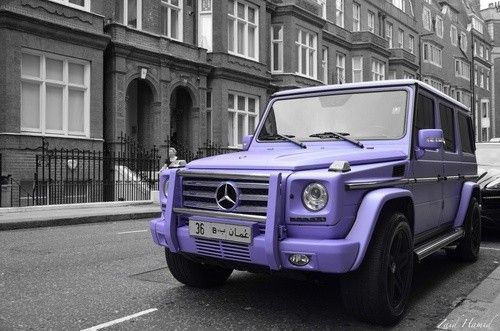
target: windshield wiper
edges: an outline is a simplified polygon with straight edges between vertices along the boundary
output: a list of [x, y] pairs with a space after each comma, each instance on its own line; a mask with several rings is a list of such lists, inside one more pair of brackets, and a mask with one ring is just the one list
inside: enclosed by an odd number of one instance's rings
[[361, 148], [364, 148], [364, 146], [360, 141], [346, 137], [350, 133], [340, 132], [324, 132], [322, 133], [318, 133], [312, 134], [308, 137], [314, 137], [322, 139], [335, 138], [349, 142]]
[[261, 139], [266, 140], [275, 140], [279, 139], [288, 141], [304, 149], [305, 149], [308, 147], [303, 143], [298, 140], [292, 138], [296, 137], [292, 135], [286, 135], [275, 133], [277, 134], [270, 135], [266, 135]]

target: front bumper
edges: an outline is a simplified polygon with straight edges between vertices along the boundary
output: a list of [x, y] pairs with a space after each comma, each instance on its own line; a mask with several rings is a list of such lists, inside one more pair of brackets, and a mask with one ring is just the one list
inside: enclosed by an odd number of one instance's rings
[[[357, 257], [359, 249], [359, 243], [346, 239], [325, 240], [313, 239], [287, 238], [280, 240], [272, 234], [265, 233], [255, 236], [250, 245], [236, 244], [213, 240], [209, 240], [191, 237], [187, 225], [179, 226], [174, 233], [170, 233], [166, 221], [161, 218], [150, 221], [150, 228], [153, 239], [156, 244], [166, 247], [173, 252], [177, 251], [226, 260], [241, 262], [268, 267], [273, 270], [289, 269], [330, 273], [344, 273], [350, 271]], [[295, 266], [288, 261], [291, 254], [307, 254], [310, 258], [310, 262], [303, 267]], [[235, 223], [225, 220], [210, 220], [213, 221], [234, 224], [241, 224], [241, 222]]]

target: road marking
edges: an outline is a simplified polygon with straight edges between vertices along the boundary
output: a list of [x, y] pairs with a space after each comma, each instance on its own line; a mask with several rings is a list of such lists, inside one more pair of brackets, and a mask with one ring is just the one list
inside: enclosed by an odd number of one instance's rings
[[139, 233], [146, 232], [149, 230], [134, 230], [136, 231], [132, 231], [118, 232], [117, 234], [121, 235], [122, 234], [126, 234]]
[[152, 308], [147, 310], [146, 310], [127, 316], [114, 320], [104, 323], [82, 330], [83, 331], [93, 331], [102, 329], [122, 322], [133, 319], [140, 316], [154, 312], [158, 310], [157, 308]]
[[500, 248], [486, 247], [479, 247], [482, 249], [489, 250], [500, 251]]

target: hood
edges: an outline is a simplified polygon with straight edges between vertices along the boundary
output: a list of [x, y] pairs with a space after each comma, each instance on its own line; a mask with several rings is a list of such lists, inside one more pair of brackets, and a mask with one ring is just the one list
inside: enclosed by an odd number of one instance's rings
[[486, 186], [487, 185], [500, 178], [500, 171], [499, 169], [491, 168], [486, 168], [478, 167], [478, 174], [480, 177], [477, 182], [481, 188], [485, 188]]
[[251, 170], [288, 170], [292, 171], [309, 170], [327, 168], [335, 161], [347, 161], [352, 165], [403, 160], [407, 158], [407, 154], [397, 149], [318, 149], [307, 148], [309, 149], [294, 149], [258, 150], [238, 152], [215, 156], [201, 159], [190, 162], [187, 166], [188, 169], [218, 169]]

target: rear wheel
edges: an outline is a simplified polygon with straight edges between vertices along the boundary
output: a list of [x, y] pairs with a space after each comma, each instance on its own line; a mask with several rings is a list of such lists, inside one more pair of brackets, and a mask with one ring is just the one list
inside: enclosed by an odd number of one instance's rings
[[404, 214], [398, 212], [391, 214], [385, 214], [379, 221], [362, 264], [358, 270], [348, 274], [343, 279], [341, 289], [344, 303], [347, 309], [362, 320], [383, 325], [393, 324], [400, 320], [404, 314], [410, 292], [413, 269], [413, 243], [411, 229]]
[[218, 266], [203, 264], [190, 259], [180, 254], [170, 252], [168, 249], [165, 249], [166, 261], [170, 271], [176, 280], [188, 286], [199, 288], [208, 288], [220, 286], [229, 278], [233, 270], [224, 268]]
[[478, 259], [481, 240], [481, 220], [479, 206], [476, 198], [472, 198], [470, 202], [465, 221], [464, 222], [464, 228], [465, 234], [463, 238], [458, 242], [457, 247], [453, 250], [448, 250], [447, 253], [454, 259], [465, 262], [474, 262]]

